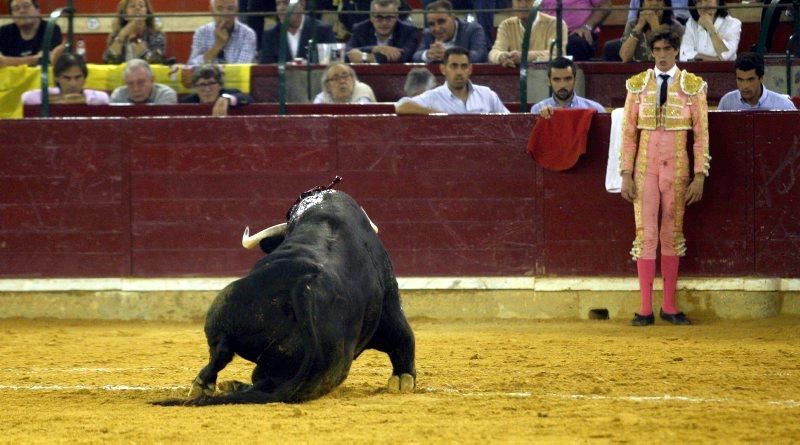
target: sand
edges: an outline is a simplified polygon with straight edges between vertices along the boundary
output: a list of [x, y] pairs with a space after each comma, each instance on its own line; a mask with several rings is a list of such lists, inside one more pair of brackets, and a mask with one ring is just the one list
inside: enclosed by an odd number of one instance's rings
[[[150, 406], [147, 402], [185, 394], [207, 357], [205, 340], [199, 323], [32, 320], [0, 320], [0, 401], [0, 443], [108, 442], [281, 443], [379, 442], [402, 443], [524, 443], [749, 442], [790, 443], [800, 441], [800, 318], [783, 317], [751, 321], [697, 320], [701, 323], [688, 327], [660, 325], [636, 329], [621, 321], [462, 321], [410, 320], [417, 339], [418, 386], [414, 394], [390, 394], [383, 388], [391, 370], [387, 356], [372, 350], [365, 353], [355, 363], [346, 382], [330, 395], [307, 403], [190, 408]], [[236, 379], [248, 381], [252, 365], [237, 357], [220, 375], [220, 380]]]

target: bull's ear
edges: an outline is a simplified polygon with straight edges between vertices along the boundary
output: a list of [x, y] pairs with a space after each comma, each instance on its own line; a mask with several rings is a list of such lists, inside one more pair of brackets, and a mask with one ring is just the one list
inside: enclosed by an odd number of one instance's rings
[[285, 239], [285, 234], [278, 234], [280, 235], [270, 236], [263, 239], [259, 242], [259, 246], [264, 253], [268, 254], [276, 249]]

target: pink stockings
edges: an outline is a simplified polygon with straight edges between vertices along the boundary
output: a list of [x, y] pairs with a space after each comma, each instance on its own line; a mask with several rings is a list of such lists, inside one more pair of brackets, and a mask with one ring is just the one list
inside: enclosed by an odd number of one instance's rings
[[[674, 314], [678, 312], [675, 303], [675, 297], [679, 266], [679, 256], [661, 255], [661, 269], [663, 280], [663, 299], [662, 308], [665, 313]], [[640, 315], [646, 316], [653, 313], [652, 305], [653, 287], [653, 283], [655, 276], [655, 259], [638, 259], [637, 266], [639, 284], [641, 295], [641, 310]]]

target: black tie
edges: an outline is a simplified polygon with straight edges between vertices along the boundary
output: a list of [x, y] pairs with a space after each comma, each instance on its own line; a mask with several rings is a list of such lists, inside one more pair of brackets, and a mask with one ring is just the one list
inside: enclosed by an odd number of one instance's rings
[[663, 106], [667, 99], [668, 81], [670, 77], [668, 74], [662, 74], [658, 76], [662, 79], [662, 83], [660, 89], [659, 106]]

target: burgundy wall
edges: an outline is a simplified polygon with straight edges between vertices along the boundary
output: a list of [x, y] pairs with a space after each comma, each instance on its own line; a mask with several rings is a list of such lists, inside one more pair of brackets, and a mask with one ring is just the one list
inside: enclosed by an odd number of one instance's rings
[[[632, 208], [617, 195], [603, 190], [610, 122], [607, 113], [595, 117], [587, 153], [571, 171], [559, 173], [540, 170], [523, 149], [535, 117], [520, 114], [507, 116], [370, 117], [358, 116], [275, 116], [59, 119], [0, 120], [0, 276], [208, 276], [244, 274], [259, 256], [238, 246], [244, 225], [257, 229], [280, 222], [299, 192], [329, 182], [336, 173], [345, 178], [339, 187], [359, 200], [379, 227], [400, 276], [521, 275], [632, 275], [635, 267], [627, 255], [633, 235]], [[688, 210], [685, 223], [689, 249], [683, 270], [694, 275], [800, 276], [800, 188], [794, 181], [800, 170], [800, 113], [710, 113], [713, 165], [702, 202]]]

